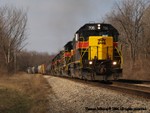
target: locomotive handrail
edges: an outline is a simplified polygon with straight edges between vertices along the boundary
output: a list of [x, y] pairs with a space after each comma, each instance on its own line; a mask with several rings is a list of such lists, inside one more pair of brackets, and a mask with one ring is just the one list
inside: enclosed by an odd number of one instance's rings
[[[80, 58], [81, 62], [80, 63], [83, 68], [82, 59], [83, 57], [85, 52], [82, 54], [83, 49], [81, 49], [81, 54], [80, 55], [81, 57]], [[84, 42], [84, 37], [79, 37], [83, 39]], [[83, 42], [82, 45], [83, 47]]]
[[121, 54], [121, 53], [117, 47], [114, 48], [117, 50], [117, 51], [121, 59], [121, 68], [123, 64], [123, 58]]

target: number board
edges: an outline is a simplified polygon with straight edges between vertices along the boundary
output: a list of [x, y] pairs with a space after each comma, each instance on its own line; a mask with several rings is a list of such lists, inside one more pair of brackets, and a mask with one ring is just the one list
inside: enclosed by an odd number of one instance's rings
[[96, 29], [95, 26], [88, 26], [88, 29], [91, 30], [95, 30]]

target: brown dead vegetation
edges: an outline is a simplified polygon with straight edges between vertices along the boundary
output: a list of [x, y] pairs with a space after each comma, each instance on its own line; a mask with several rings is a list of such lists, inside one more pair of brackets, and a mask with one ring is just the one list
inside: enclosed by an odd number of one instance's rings
[[[13, 111], [9, 113], [25, 113], [23, 112], [28, 113], [26, 112], [33, 113], [44, 113], [48, 112], [48, 94], [51, 88], [45, 79], [42, 75], [29, 75], [21, 73], [10, 77], [6, 76], [0, 77], [0, 89], [4, 89], [2, 90], [0, 90], [0, 101], [1, 99], [0, 106], [0, 113], [1, 113], [1, 110], [4, 113], [11, 111]], [[22, 103], [23, 103], [21, 107], [19, 106], [21, 102]], [[14, 95], [13, 98], [12, 100], [12, 95]], [[14, 102], [16, 102], [15, 106], [14, 103]], [[6, 95], [8, 95], [7, 97], [6, 99]], [[11, 107], [8, 107], [9, 106]]]

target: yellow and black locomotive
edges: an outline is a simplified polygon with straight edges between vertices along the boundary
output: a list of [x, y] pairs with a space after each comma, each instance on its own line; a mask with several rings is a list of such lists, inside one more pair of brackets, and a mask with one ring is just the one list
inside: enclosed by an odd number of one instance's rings
[[73, 40], [69, 42], [65, 45], [63, 50], [52, 60], [51, 69], [51, 73], [56, 75], [69, 76], [83, 79], [92, 80], [105, 80], [116, 79], [122, 75], [122, 61], [121, 52], [119, 51], [118, 44], [118, 38], [119, 34], [117, 30], [111, 25], [110, 24], [98, 23], [88, 23], [81, 27], [75, 34]]

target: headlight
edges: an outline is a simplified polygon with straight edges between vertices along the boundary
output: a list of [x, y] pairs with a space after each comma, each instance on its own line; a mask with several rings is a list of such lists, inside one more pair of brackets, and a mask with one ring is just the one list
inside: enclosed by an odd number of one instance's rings
[[101, 25], [100, 24], [97, 25], [99, 30], [100, 28], [101, 30]]
[[112, 64], [114, 65], [117, 65], [117, 62], [115, 61], [114, 60]]
[[94, 63], [91, 61], [89, 61], [89, 64], [92, 65]]

